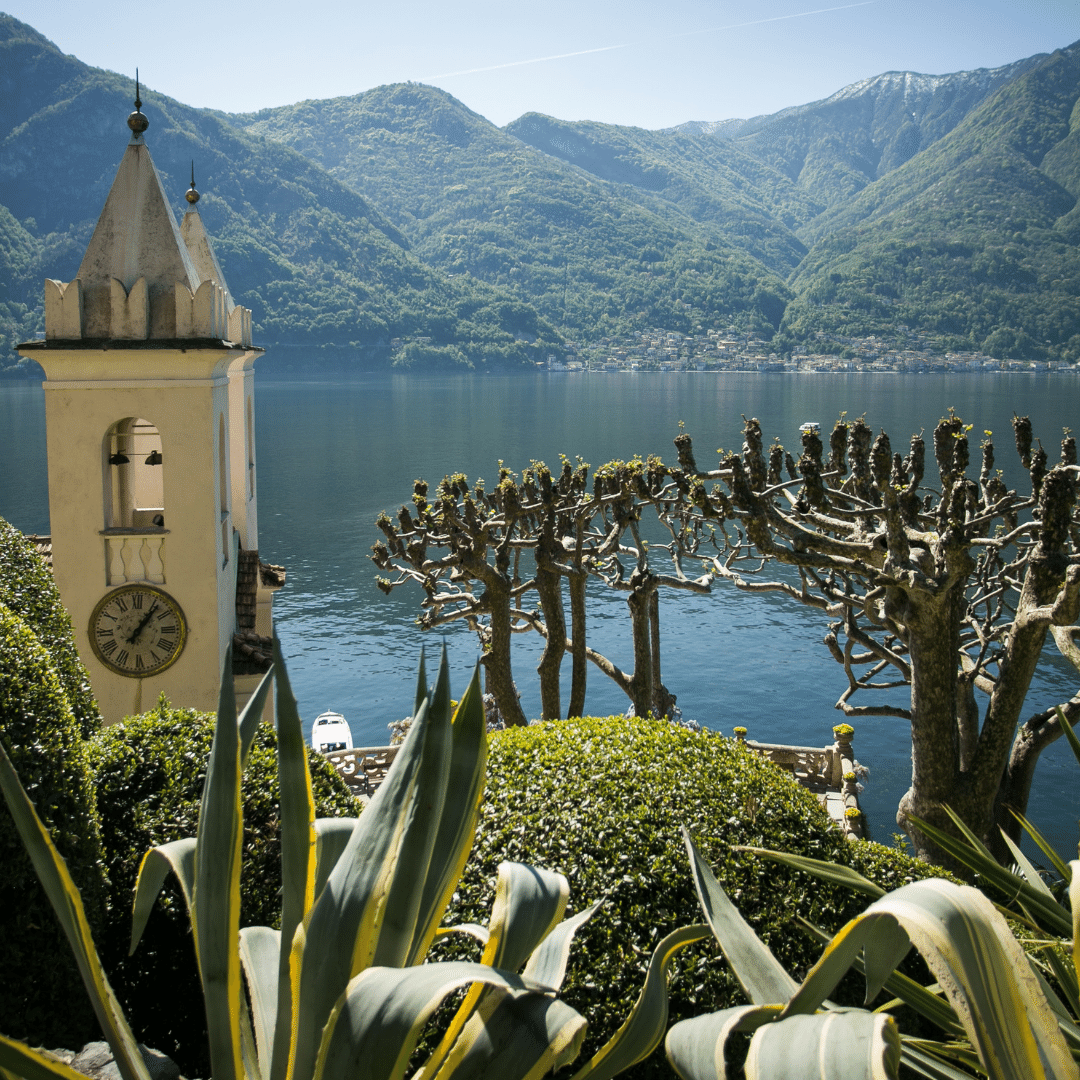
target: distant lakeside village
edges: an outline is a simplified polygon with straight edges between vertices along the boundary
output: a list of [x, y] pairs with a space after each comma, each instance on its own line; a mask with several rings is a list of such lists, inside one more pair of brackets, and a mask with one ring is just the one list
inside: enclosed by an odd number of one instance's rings
[[643, 330], [589, 344], [567, 341], [565, 359], [552, 355], [538, 365], [552, 371], [733, 371], [766, 372], [887, 372], [923, 373], [1003, 371], [1080, 374], [1080, 368], [1062, 361], [1003, 360], [975, 352], [940, 352], [929, 337], [901, 326], [902, 341], [888, 341], [874, 336], [848, 337], [818, 333], [811, 352], [807, 346], [796, 346], [788, 358], [771, 351], [769, 343], [756, 335], [713, 329], [690, 335], [659, 329]]

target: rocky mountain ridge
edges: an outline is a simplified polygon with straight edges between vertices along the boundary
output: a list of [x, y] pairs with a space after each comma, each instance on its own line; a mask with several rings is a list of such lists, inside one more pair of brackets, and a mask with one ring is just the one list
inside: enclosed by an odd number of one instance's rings
[[[818, 102], [743, 121], [694, 122], [658, 131], [526, 114], [501, 130], [442, 90], [412, 83], [242, 115], [195, 109], [147, 92], [154, 158], [181, 196], [191, 156], [206, 184], [203, 204], [231, 288], [254, 315], [261, 339], [366, 363], [518, 364], [560, 353], [565, 340], [588, 341], [650, 325], [688, 334], [712, 327], [759, 334], [782, 352], [798, 345], [820, 350], [847, 333], [898, 335], [917, 328], [949, 348], [993, 348], [1021, 358], [1080, 359], [1080, 271], [1076, 208], [1080, 190], [1080, 46], [990, 69], [934, 77], [896, 71], [859, 81]], [[130, 106], [127, 81], [64, 56], [36, 31], [3, 15], [0, 28], [0, 354], [40, 327], [40, 278], [72, 273], [120, 154], [116, 130]], [[67, 141], [62, 161], [56, 158], [57, 136]]]

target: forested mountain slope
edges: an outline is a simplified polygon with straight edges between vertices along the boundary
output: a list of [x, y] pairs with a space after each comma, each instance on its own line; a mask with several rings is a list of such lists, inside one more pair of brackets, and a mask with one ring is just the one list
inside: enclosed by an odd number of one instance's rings
[[715, 124], [689, 123], [668, 131], [650, 132], [590, 123], [567, 124], [529, 113], [507, 129], [589, 172], [645, 187], [699, 219], [715, 218], [734, 202], [726, 190], [737, 175], [757, 197], [759, 208], [780, 218], [808, 250], [786, 274], [792, 294], [776, 344], [780, 352], [826, 334], [825, 349], [833, 349], [832, 337], [893, 336], [901, 325], [930, 332], [942, 347], [983, 349], [998, 357], [1080, 359], [1080, 264], [1077, 199], [1080, 194], [1080, 44], [1000, 68], [942, 76], [890, 73], [849, 86], [826, 100], [765, 117]]
[[[151, 123], [146, 139], [164, 183], [180, 212], [193, 161], [203, 197], [199, 204], [233, 294], [252, 309], [258, 343], [340, 348], [360, 363], [389, 364], [391, 338], [410, 335], [432, 339], [410, 355], [429, 362], [518, 363], [539, 359], [559, 336], [509, 290], [441, 272], [412, 253], [404, 236], [367, 200], [298, 153], [278, 143], [244, 133], [208, 111], [193, 109], [143, 88], [144, 109]], [[132, 81], [82, 64], [15, 19], [0, 15], [0, 272], [0, 368], [13, 360], [13, 344], [42, 330], [42, 279], [47, 276], [69, 280], [75, 273], [128, 139], [124, 123], [133, 97]]]
[[625, 182], [592, 176], [522, 143], [442, 91], [418, 84], [397, 84], [350, 97], [313, 101], [228, 119], [246, 131], [285, 142], [378, 205], [411, 242], [416, 253], [434, 266], [519, 290], [544, 316], [573, 336], [591, 337], [636, 326], [660, 325], [682, 330], [735, 317], [748, 328], [772, 335], [788, 298], [782, 280], [800, 260], [805, 249], [787, 228], [756, 208], [756, 194], [728, 212], [754, 218], [752, 242], [710, 221], [698, 221], [670, 202], [652, 196], [648, 177]]
[[[890, 72], [846, 87], [825, 100], [744, 121], [696, 122], [662, 131], [562, 121], [531, 112], [501, 130], [442, 90], [410, 83], [239, 116], [194, 109], [147, 91], [148, 143], [179, 210], [193, 157], [204, 210], [232, 290], [253, 309], [259, 341], [346, 354], [359, 362], [514, 364], [541, 359], [571, 337], [587, 342], [648, 325], [679, 331], [732, 326], [772, 338], [781, 353], [797, 345], [834, 352], [843, 339], [923, 330], [942, 348], [982, 349], [1001, 357], [1080, 359], [1080, 44], [996, 69], [937, 76]], [[72, 277], [122, 151], [131, 82], [80, 63], [16, 20], [0, 15], [0, 368], [11, 361], [12, 343], [41, 330], [41, 278]]]
[[939, 141], [818, 220], [820, 238], [790, 281], [797, 298], [786, 311], [782, 340], [802, 340], [811, 330], [847, 328], [850, 333], [866, 333], [883, 324], [902, 322], [999, 355], [1080, 357], [1080, 54], [1080, 44], [1058, 51], [1000, 89]]

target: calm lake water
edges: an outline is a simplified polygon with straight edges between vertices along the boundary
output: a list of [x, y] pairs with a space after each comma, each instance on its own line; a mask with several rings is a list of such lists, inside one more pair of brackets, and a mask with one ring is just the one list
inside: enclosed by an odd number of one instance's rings
[[[1028, 413], [1053, 462], [1063, 426], [1079, 427], [1080, 379], [1030, 375], [702, 374], [363, 375], [287, 381], [265, 373], [256, 380], [260, 555], [287, 568], [288, 583], [275, 599], [276, 622], [305, 722], [329, 707], [345, 713], [359, 743], [385, 743], [388, 723], [410, 713], [419, 649], [448, 645], [455, 693], [462, 691], [477, 657], [476, 641], [465, 628], [450, 627], [440, 638], [424, 634], [413, 625], [421, 594], [410, 585], [387, 597], [378, 591], [367, 550], [380, 536], [373, 520], [410, 498], [414, 478], [436, 482], [449, 471], [494, 480], [501, 460], [517, 472], [535, 458], [556, 466], [561, 453], [598, 465], [612, 459], [655, 453], [672, 460], [680, 420], [694, 437], [699, 465], [718, 448], [739, 448], [743, 414], [761, 419], [767, 443], [776, 435], [790, 448], [798, 447], [798, 424], [816, 419], [827, 431], [841, 410], [888, 431], [895, 449], [905, 450], [911, 432], [931, 428], [950, 406], [978, 433], [991, 428], [1008, 485], [1019, 486], [1023, 477], [1012, 446], [1011, 416]], [[661, 595], [664, 678], [687, 718], [726, 733], [740, 723], [760, 740], [825, 745], [841, 716], [833, 707], [844, 686], [843, 672], [820, 643], [826, 627], [820, 615], [777, 596], [750, 597], [721, 587], [711, 596]], [[43, 393], [38, 385], [0, 384], [0, 514], [25, 531], [48, 532]], [[875, 837], [889, 843], [896, 806], [910, 779], [910, 736], [902, 720], [883, 718], [856, 722], [856, 756], [871, 769], [863, 800]], [[1030, 813], [1067, 858], [1077, 849], [1076, 802], [1077, 765], [1062, 740], [1040, 760]], [[632, 662], [624, 597], [594, 587], [590, 600], [590, 643], [624, 667]], [[1028, 714], [1067, 700], [1078, 679], [1050, 647], [1028, 699]], [[535, 670], [542, 644], [538, 636], [517, 636], [514, 670], [527, 715], [540, 714]], [[587, 709], [594, 716], [622, 712], [628, 700], [607, 678], [590, 667]]]

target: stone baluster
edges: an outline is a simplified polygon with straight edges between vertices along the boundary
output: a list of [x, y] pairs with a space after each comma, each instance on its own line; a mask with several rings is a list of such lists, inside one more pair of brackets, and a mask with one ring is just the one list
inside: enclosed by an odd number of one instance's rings
[[122, 556], [122, 550], [124, 541], [124, 537], [106, 537], [107, 585], [116, 585], [124, 582], [124, 566]]
[[838, 768], [839, 776], [835, 776], [834, 785], [841, 790], [844, 807], [844, 827], [847, 834], [854, 837], [862, 837], [864, 833], [864, 819], [858, 800], [858, 789], [853, 746], [853, 728], [847, 724], [840, 724], [833, 728], [835, 738], [834, 751], [834, 770]]

